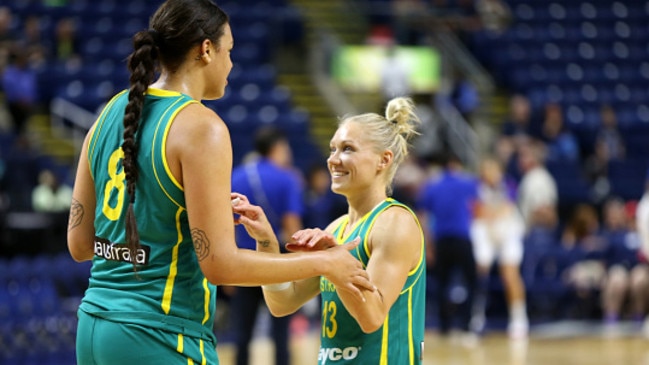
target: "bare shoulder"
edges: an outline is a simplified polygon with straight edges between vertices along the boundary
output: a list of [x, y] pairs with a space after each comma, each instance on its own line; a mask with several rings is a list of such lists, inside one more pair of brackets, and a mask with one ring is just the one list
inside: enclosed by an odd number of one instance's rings
[[415, 214], [404, 207], [396, 205], [388, 208], [376, 218], [375, 226], [383, 227], [401, 232], [405, 230], [413, 230], [418, 233], [419, 229], [419, 225]]
[[378, 245], [387, 245], [393, 248], [392, 242], [400, 242], [399, 246], [412, 244], [414, 247], [419, 245], [422, 231], [415, 215], [406, 208], [399, 206], [391, 206], [377, 216], [370, 233], [370, 239], [374, 248]]
[[220, 145], [224, 145], [223, 140], [229, 141], [229, 132], [227, 127], [219, 115], [212, 110], [199, 103], [195, 103], [187, 106], [177, 115], [173, 123], [168, 142], [172, 145], [177, 144], [181, 146], [185, 151], [194, 147], [199, 147], [203, 148], [211, 146], [216, 147]]

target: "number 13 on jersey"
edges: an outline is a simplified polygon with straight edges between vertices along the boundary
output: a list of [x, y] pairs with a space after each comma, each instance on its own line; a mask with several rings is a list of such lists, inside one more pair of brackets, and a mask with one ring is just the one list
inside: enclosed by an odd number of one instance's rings
[[336, 315], [337, 313], [337, 307], [336, 302], [332, 301], [324, 301], [322, 309], [322, 333], [323, 337], [332, 338], [336, 335], [338, 327]]

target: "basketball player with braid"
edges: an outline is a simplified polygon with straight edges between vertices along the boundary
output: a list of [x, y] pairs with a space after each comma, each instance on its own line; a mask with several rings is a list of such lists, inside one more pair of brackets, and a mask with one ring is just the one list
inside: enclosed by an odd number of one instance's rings
[[[201, 99], [217, 99], [223, 95], [232, 64], [230, 57], [233, 41], [227, 15], [209, 0], [167, 0], [153, 15], [148, 29], [134, 34], [134, 50], [128, 60], [130, 87], [110, 100], [86, 136], [78, 166], [68, 229], [68, 249], [76, 261], [92, 260], [91, 277], [78, 311], [77, 364], [218, 364], [213, 324], [216, 302], [216, 284], [243, 285], [270, 285], [322, 275], [359, 298], [365, 288], [373, 288], [362, 265], [350, 254], [354, 244], [315, 253], [271, 254], [239, 249], [235, 242], [231, 187], [232, 151], [227, 127], [217, 114], [200, 103]], [[246, 222], [258, 232], [254, 237], [259, 245], [278, 245], [264, 212], [257, 208]], [[160, 76], [154, 80], [156, 70]]]
[[[422, 364], [425, 317], [425, 305], [426, 271], [423, 232], [415, 215], [411, 209], [390, 197], [392, 180], [399, 165], [408, 153], [408, 139], [416, 133], [414, 128], [417, 121], [411, 100], [404, 98], [396, 98], [389, 101], [385, 117], [372, 113], [343, 118], [330, 143], [331, 152], [327, 162], [332, 178], [332, 191], [347, 197], [348, 213], [335, 220], [323, 231], [319, 229], [307, 229], [296, 232], [286, 247], [293, 251], [316, 251], [359, 240], [361, 244], [352, 253], [365, 266], [376, 291], [363, 290], [363, 299], [351, 295], [324, 276], [294, 281], [288, 285], [263, 288], [266, 302], [273, 315], [280, 316], [292, 313], [313, 297], [321, 293], [322, 306], [321, 339], [318, 364]], [[279, 246], [257, 247], [262, 251], [279, 252]], [[234, 210], [242, 209], [243, 204]]]

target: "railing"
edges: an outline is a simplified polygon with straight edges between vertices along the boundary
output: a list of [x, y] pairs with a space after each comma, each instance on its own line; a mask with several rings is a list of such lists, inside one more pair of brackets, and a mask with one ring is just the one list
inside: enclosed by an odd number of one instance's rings
[[50, 108], [52, 131], [54, 135], [61, 138], [72, 139], [75, 147], [75, 155], [78, 156], [86, 134], [94, 122], [97, 115], [77, 105], [62, 98], [58, 97], [51, 101]]
[[340, 116], [348, 114], [358, 114], [357, 109], [350, 101], [343, 90], [331, 77], [329, 73], [328, 62], [337, 47], [339, 46], [340, 42], [333, 34], [323, 29], [316, 29], [317, 40], [310, 45], [309, 52], [309, 69], [312, 81], [331, 109], [335, 114]]

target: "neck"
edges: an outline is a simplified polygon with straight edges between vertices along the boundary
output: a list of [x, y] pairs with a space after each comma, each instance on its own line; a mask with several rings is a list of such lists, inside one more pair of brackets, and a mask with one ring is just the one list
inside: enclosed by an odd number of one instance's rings
[[179, 70], [172, 74], [171, 74], [165, 70], [161, 74], [158, 80], [153, 83], [151, 87], [165, 90], [174, 91], [185, 94], [196, 100], [203, 100], [203, 95], [201, 84], [193, 79], [196, 79], [189, 73], [181, 67]]
[[358, 195], [351, 198], [349, 196], [347, 199], [349, 206], [348, 210], [349, 220], [349, 226], [351, 226], [372, 210], [376, 206], [387, 198], [384, 190], [380, 191], [368, 191], [368, 193]]

